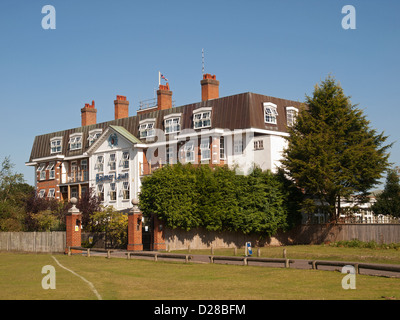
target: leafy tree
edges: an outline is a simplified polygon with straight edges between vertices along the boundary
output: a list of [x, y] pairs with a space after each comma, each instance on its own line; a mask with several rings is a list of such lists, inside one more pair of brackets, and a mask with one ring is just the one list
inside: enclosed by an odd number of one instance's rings
[[243, 233], [254, 233], [265, 234], [269, 236], [273, 235], [280, 228], [286, 228], [286, 224], [287, 212], [284, 206], [284, 197], [281, 191], [281, 186], [278, 180], [270, 171], [262, 172], [260, 168], [254, 168], [250, 175], [246, 176], [238, 176], [241, 181], [240, 193], [238, 194], [239, 204], [239, 214], [240, 224], [238, 225]]
[[0, 201], [7, 202], [16, 192], [20, 186], [20, 185], [25, 183], [25, 181], [22, 174], [18, 173], [14, 173], [12, 170], [14, 166], [9, 157], [5, 157], [2, 163], [0, 171]]
[[234, 228], [232, 224], [227, 224], [227, 220], [230, 219], [238, 214], [238, 202], [236, 194], [237, 193], [236, 176], [234, 171], [230, 170], [226, 167], [218, 167], [214, 169], [207, 165], [202, 165], [196, 171], [196, 190], [198, 195], [197, 202], [197, 212], [196, 216], [201, 218], [201, 225], [207, 229], [215, 231]]
[[345, 96], [341, 87], [331, 76], [320, 84], [316, 86], [312, 97], [306, 96], [306, 108], [299, 113], [295, 125], [289, 129], [288, 146], [284, 151], [283, 167], [288, 175], [306, 194], [317, 198], [326, 212], [330, 214], [332, 220], [337, 219], [336, 212], [340, 212], [340, 198], [347, 198], [353, 194], [366, 194], [369, 189], [377, 184], [388, 165], [388, 155], [386, 151], [392, 145], [384, 145], [387, 137], [371, 128], [362, 111], [350, 103], [350, 98]]
[[258, 167], [248, 176], [236, 175], [234, 170], [230, 170], [227, 166], [223, 167], [210, 168], [208, 165], [195, 167], [191, 165], [178, 164], [171, 167], [167, 166], [157, 170], [150, 176], [143, 180], [140, 197], [140, 207], [145, 215], [156, 214], [169, 228], [181, 228], [187, 230], [200, 226], [212, 231], [239, 231], [245, 233], [258, 233], [265, 236], [274, 234], [279, 228], [284, 228], [288, 226], [288, 214], [292, 209], [293, 204], [288, 205], [290, 192], [284, 190], [285, 184], [282, 179], [270, 172], [263, 172]]
[[96, 226], [93, 231], [98, 232], [105, 232], [107, 240], [111, 242], [111, 246], [121, 248], [126, 247], [127, 243], [128, 219], [127, 215], [115, 210], [111, 205], [105, 208], [101, 208], [101, 210], [93, 213], [92, 218], [94, 225]]
[[[68, 203], [60, 202], [55, 199], [51, 199], [43, 198], [39, 197], [34, 189], [33, 189], [25, 201], [25, 220], [24, 222], [26, 231], [62, 230], [65, 230], [65, 216], [67, 212], [71, 205]], [[48, 222], [51, 220], [53, 222]], [[51, 213], [51, 217], [49, 216]]]
[[394, 217], [400, 217], [400, 179], [395, 170], [388, 170], [385, 186], [383, 192], [377, 196], [377, 202], [373, 205], [372, 209], [375, 214], [390, 215]]
[[166, 166], [161, 169], [154, 171], [153, 175], [143, 178], [140, 196], [140, 206], [145, 216], [149, 216], [154, 213], [169, 226], [172, 228], [179, 228], [187, 230], [200, 226], [201, 220], [196, 214], [197, 199], [195, 170], [192, 165], [183, 165], [179, 163], [173, 166]]
[[90, 187], [89, 191], [82, 194], [78, 201], [77, 207], [82, 214], [82, 225], [85, 230], [90, 231], [95, 228], [94, 223], [93, 217], [92, 217], [94, 213], [101, 210], [101, 200], [96, 194], [94, 189]]
[[31, 185], [26, 184], [22, 174], [13, 172], [14, 164], [11, 162], [10, 157], [6, 157], [2, 162], [0, 172], [0, 231], [23, 231], [25, 228], [24, 219], [25, 221], [25, 203], [30, 194], [34, 189]]

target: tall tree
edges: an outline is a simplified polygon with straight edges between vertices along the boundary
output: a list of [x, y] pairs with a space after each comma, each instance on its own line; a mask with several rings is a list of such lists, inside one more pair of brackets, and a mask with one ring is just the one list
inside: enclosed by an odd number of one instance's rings
[[288, 146], [284, 151], [283, 167], [288, 174], [306, 194], [317, 198], [325, 211], [329, 213], [332, 220], [337, 218], [336, 214], [340, 211], [340, 199], [348, 197], [353, 194], [364, 194], [378, 182], [388, 165], [388, 157], [387, 150], [392, 145], [384, 145], [387, 137], [371, 128], [369, 122], [358, 107], [352, 104], [349, 97], [345, 95], [342, 88], [330, 75], [320, 85], [316, 85], [313, 96], [306, 96], [306, 108], [299, 113], [295, 125], [289, 129]]
[[400, 179], [395, 170], [389, 170], [387, 176], [385, 186], [383, 192], [377, 196], [377, 202], [373, 205], [372, 209], [375, 214], [389, 215], [395, 217], [400, 217]]

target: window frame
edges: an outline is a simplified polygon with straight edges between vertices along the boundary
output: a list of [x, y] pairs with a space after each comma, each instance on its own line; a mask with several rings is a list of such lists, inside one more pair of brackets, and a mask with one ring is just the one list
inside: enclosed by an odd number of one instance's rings
[[117, 165], [116, 166], [117, 161], [117, 157], [116, 153], [110, 153], [109, 156], [108, 167], [109, 165], [109, 171], [112, 172], [116, 171]]
[[[277, 118], [279, 115], [277, 109], [277, 105], [270, 102], [265, 102], [264, 104], [263, 102], [264, 110], [264, 123], [269, 124], [277, 124]], [[269, 117], [268, 121], [267, 118], [267, 117]]]
[[54, 199], [55, 197], [55, 188], [50, 188], [48, 192], [47, 197], [50, 199]]
[[62, 151], [62, 137], [55, 137], [50, 139], [50, 153], [52, 154], [61, 153]]
[[[298, 114], [299, 110], [297, 108], [290, 106], [286, 107], [287, 127], [291, 127], [295, 124]], [[289, 116], [290, 114], [290, 118]]]
[[100, 137], [102, 133], [102, 129], [100, 128], [101, 129], [96, 129], [89, 131], [88, 139], [89, 146], [93, 145], [94, 142]]
[[46, 180], [46, 173], [45, 166], [46, 168], [46, 163], [40, 163], [37, 169], [37, 172], [39, 172], [39, 179], [40, 181], [45, 180]]
[[201, 138], [200, 143], [200, 149], [201, 157], [201, 161], [211, 160], [211, 155], [210, 142], [210, 138], [208, 137], [206, 138]]
[[155, 125], [156, 119], [152, 118], [148, 119], [146, 119], [139, 122], [139, 138], [142, 139], [152, 138], [155, 137]]
[[69, 136], [69, 150], [72, 151], [81, 150], [82, 148], [83, 143], [82, 142], [82, 133], [74, 133]]
[[122, 153], [122, 157], [120, 162], [122, 167], [122, 170], [128, 170], [129, 168], [130, 152], [128, 151], [123, 151]]
[[115, 182], [111, 182], [109, 185], [109, 201], [112, 202], [117, 201], [117, 183]]
[[104, 202], [104, 184], [98, 184], [97, 187], [97, 197], [101, 200], [99, 201]]
[[212, 108], [210, 107], [205, 107], [193, 110], [193, 128], [196, 129], [208, 128], [212, 126]]
[[[184, 146], [185, 159], [185, 163], [194, 162], [195, 160], [195, 154], [194, 141], [190, 140], [186, 142]], [[188, 159], [188, 154], [190, 154], [190, 156]]]
[[123, 181], [122, 184], [122, 199], [123, 201], [130, 200], [130, 185], [129, 181]]
[[164, 117], [164, 130], [165, 134], [170, 134], [177, 133], [181, 131], [181, 113], [173, 113], [175, 114], [170, 114]]
[[225, 138], [226, 137], [222, 136], [221, 135], [219, 143], [220, 153], [219, 151], [220, 160], [226, 160], [226, 155], [225, 148], [226, 150], [225, 143]]
[[46, 168], [47, 171], [49, 171], [49, 179], [55, 179], [55, 162], [49, 162], [48, 166]]
[[[95, 169], [97, 169], [99, 173], [102, 172], [104, 172], [104, 155], [98, 155], [96, 159]], [[101, 159], [101, 161], [98, 160]]]

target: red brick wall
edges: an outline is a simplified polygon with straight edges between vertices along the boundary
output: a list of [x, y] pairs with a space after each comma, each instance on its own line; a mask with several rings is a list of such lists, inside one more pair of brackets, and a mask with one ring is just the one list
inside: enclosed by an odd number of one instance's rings
[[[66, 217], [66, 254], [68, 251], [68, 247], [73, 246], [81, 246], [81, 214], [67, 214]], [[79, 220], [79, 224], [77, 226], [77, 220]], [[78, 227], [77, 229], [74, 227]]]
[[153, 221], [153, 250], [166, 250], [166, 246], [164, 232], [165, 227], [162, 221], [158, 219], [159, 218], [155, 215], [154, 214]]
[[142, 214], [138, 212], [139, 213], [129, 213], [128, 218], [128, 243], [127, 250], [138, 251], [139, 251], [143, 250], [142, 237]]
[[[49, 196], [48, 195], [49, 189], [55, 189], [55, 199], [60, 196], [60, 189], [57, 185], [61, 184], [60, 183], [61, 175], [61, 167], [60, 169], [61, 162], [55, 162], [54, 171], [55, 171], [55, 175], [54, 179], [50, 179], [50, 170], [45, 170], [46, 173], [46, 177], [44, 180], [40, 180], [40, 172], [36, 171], [36, 179], [37, 193], [41, 190], [45, 189], [45, 197]], [[49, 162], [44, 162], [39, 164], [45, 164], [45, 169], [49, 164]]]

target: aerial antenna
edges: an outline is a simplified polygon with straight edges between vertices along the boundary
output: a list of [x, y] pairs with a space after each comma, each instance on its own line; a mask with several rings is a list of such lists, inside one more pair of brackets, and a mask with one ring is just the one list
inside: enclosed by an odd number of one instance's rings
[[202, 49], [202, 73], [204, 76], [205, 69], [204, 64], [205, 66], [204, 59], [204, 49]]

